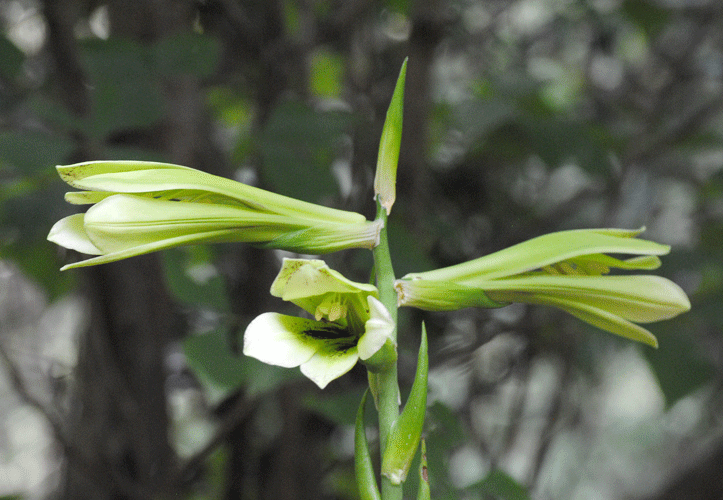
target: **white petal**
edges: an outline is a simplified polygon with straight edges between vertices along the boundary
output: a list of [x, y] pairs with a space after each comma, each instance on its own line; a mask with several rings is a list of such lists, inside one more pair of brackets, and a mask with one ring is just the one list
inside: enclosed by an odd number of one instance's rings
[[76, 214], [71, 216], [63, 218], [52, 227], [47, 238], [48, 240], [66, 248], [78, 251], [79, 252], [92, 255], [100, 255], [104, 253], [94, 245], [89, 239], [84, 226], [84, 214]]
[[370, 310], [370, 319], [365, 322], [365, 332], [360, 339], [358, 343], [358, 348], [359, 356], [362, 360], [366, 360], [375, 354], [385, 343], [393, 335], [395, 324], [389, 312], [386, 308], [380, 301], [371, 296], [367, 297]]
[[357, 362], [359, 357], [356, 348], [351, 348], [346, 351], [340, 352], [336, 351], [322, 350], [318, 352], [308, 361], [301, 365], [301, 372], [311, 380], [317, 384], [321, 389], [325, 388], [328, 383], [350, 371]]
[[302, 333], [308, 320], [274, 313], [265, 313], [254, 319], [248, 326], [244, 335], [244, 354], [256, 358], [265, 363], [289, 368], [298, 366], [308, 361], [317, 351], [323, 345], [312, 341]]

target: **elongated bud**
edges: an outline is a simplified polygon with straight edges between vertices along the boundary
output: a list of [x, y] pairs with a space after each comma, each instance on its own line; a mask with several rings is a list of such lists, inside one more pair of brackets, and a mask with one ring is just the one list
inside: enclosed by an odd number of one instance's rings
[[355, 424], [355, 474], [361, 500], [381, 500], [381, 497], [376, 480], [371, 459], [365, 428], [364, 416], [368, 392], [370, 391], [366, 390], [362, 399], [357, 414]]
[[406, 74], [407, 58], [403, 63], [386, 117], [381, 137], [376, 171], [374, 185], [374, 194], [378, 196], [379, 202], [389, 215], [396, 198], [396, 176], [401, 142], [403, 118], [404, 89]]
[[419, 445], [426, 411], [428, 364], [428, 354], [426, 329], [423, 323], [421, 341], [416, 374], [409, 397], [403, 411], [393, 425], [383, 454], [382, 467], [382, 475], [388, 477], [393, 484], [397, 485], [405, 481], [413, 459]]

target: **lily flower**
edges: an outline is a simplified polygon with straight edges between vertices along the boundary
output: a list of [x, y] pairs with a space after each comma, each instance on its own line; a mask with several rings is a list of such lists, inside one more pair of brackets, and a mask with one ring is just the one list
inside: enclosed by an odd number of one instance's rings
[[164, 163], [129, 161], [99, 161], [56, 167], [61, 177], [69, 185], [86, 191], [66, 193], [66, 201], [75, 204], [92, 204], [85, 213], [72, 215], [57, 222], [50, 231], [48, 239], [64, 247], [97, 257], [64, 266], [62, 270], [105, 263], [186, 244], [223, 242], [246, 242], [262, 247], [283, 249], [302, 253], [321, 254], [349, 248], [373, 248], [378, 242], [380, 223], [367, 221], [361, 214], [329, 208], [301, 201], [186, 167]]
[[360, 359], [368, 363], [379, 358], [378, 353], [385, 353], [385, 363], [396, 360], [396, 347], [391, 339], [395, 326], [389, 312], [378, 299], [378, 290], [372, 284], [358, 283], [349, 280], [320, 260], [284, 259], [283, 267], [271, 287], [271, 294], [297, 305], [312, 315], [315, 319], [310, 319], [267, 312], [254, 319], [248, 326], [244, 335], [244, 354], [256, 358], [265, 363], [289, 368], [299, 366], [303, 374], [323, 389], [331, 381], [348, 372]]
[[[666, 278], [650, 275], [606, 275], [611, 269], [634, 270], [653, 270], [660, 266], [659, 255], [669, 254], [670, 246], [635, 238], [643, 230], [586, 229], [557, 232], [538, 237], [472, 261], [434, 271], [408, 274], [395, 282], [399, 305], [437, 311], [460, 309], [466, 307], [501, 307], [513, 302], [548, 305], [561, 309], [592, 325], [615, 334], [656, 347], [658, 343], [654, 335], [636, 323], [646, 323], [669, 319], [690, 309], [689, 299], [680, 287]], [[638, 255], [625, 261], [605, 254]]]

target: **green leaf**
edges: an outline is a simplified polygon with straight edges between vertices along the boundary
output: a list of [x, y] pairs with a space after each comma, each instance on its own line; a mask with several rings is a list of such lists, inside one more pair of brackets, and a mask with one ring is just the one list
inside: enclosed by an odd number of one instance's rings
[[341, 93], [343, 85], [344, 71], [344, 61], [343, 57], [330, 51], [322, 48], [314, 52], [311, 59], [310, 72], [309, 79], [312, 93], [317, 96], [322, 97], [338, 97]]
[[404, 96], [404, 88], [406, 76], [407, 59], [404, 59], [387, 113], [381, 136], [374, 185], [374, 193], [379, 197], [379, 202], [389, 214], [396, 198], [396, 176], [402, 136]]
[[163, 38], [155, 44], [152, 50], [156, 68], [163, 76], [170, 76], [191, 75], [203, 78], [213, 75], [219, 63], [221, 52], [221, 46], [217, 39], [209, 36], [186, 31]]
[[392, 426], [383, 455], [382, 466], [382, 475], [388, 477], [393, 484], [399, 484], [405, 481], [412, 462], [419, 446], [426, 411], [428, 367], [427, 337], [425, 325], [422, 323], [422, 330], [417, 369], [411, 391], [402, 413]]
[[350, 123], [351, 115], [340, 112], [323, 112], [317, 111], [302, 103], [295, 101], [288, 101], [277, 106], [262, 132], [259, 142], [263, 159], [263, 171], [267, 179], [277, 191], [287, 196], [312, 202], [337, 193], [337, 185], [331, 171], [332, 162], [336, 158], [342, 135], [347, 129]]
[[655, 36], [668, 24], [671, 12], [667, 9], [660, 7], [659, 5], [648, 0], [625, 0], [622, 6], [622, 10], [628, 18], [636, 24], [649, 36]]
[[480, 482], [467, 489], [492, 496], [498, 500], [530, 500], [529, 494], [526, 488], [503, 471], [497, 469], [490, 472], [487, 477]]
[[114, 132], [130, 129], [149, 127], [162, 118], [165, 105], [160, 83], [152, 70], [150, 50], [140, 44], [130, 40], [112, 38], [106, 41], [92, 40], [84, 43], [82, 53], [85, 65], [91, 81], [92, 115], [87, 124], [87, 133], [94, 137], [102, 139]]
[[370, 390], [366, 390], [362, 398], [357, 413], [355, 424], [355, 474], [361, 500], [381, 500], [381, 495], [377, 484], [366, 435], [366, 428], [364, 420], [364, 416], [367, 398]]
[[5, 36], [0, 35], [0, 77], [13, 82], [18, 75], [25, 59], [23, 52]]
[[0, 163], [14, 168], [25, 175], [30, 175], [51, 170], [53, 166], [64, 161], [74, 149], [74, 143], [67, 138], [34, 131], [5, 131], [0, 133]]
[[270, 391], [292, 376], [299, 376], [295, 371], [279, 369], [251, 358], [241, 356], [232, 349], [228, 332], [224, 328], [219, 328], [207, 333], [188, 337], [183, 344], [184, 350], [189, 366], [197, 376], [208, 393], [208, 397], [212, 403], [216, 403], [224, 399], [241, 387], [246, 387], [248, 396]]
[[[695, 329], [680, 324], [686, 320], [682, 319], [656, 326], [656, 332], [661, 338], [661, 348], [656, 350], [644, 349], [643, 352], [655, 374], [665, 397], [666, 406], [669, 408], [682, 398], [690, 394], [712, 380], [715, 372], [712, 365], [704, 359], [703, 354], [700, 350], [700, 341], [691, 336], [689, 332]], [[710, 309], [711, 314], [720, 315], [720, 299], [715, 299], [715, 305]], [[705, 317], [705, 313], [696, 305], [696, 315]]]
[[222, 277], [218, 275], [206, 254], [207, 247], [200, 246], [170, 249], [162, 253], [162, 261], [166, 284], [176, 299], [184, 303], [203, 307], [221, 312], [230, 312], [230, 306]]

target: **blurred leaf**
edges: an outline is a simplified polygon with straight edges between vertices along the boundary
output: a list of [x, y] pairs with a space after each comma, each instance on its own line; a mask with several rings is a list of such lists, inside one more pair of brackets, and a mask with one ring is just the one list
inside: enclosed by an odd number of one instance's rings
[[641, 28], [648, 36], [655, 36], [668, 24], [670, 17], [670, 11], [660, 6], [647, 0], [625, 0], [622, 5], [622, 10], [628, 18]]
[[336, 393], [314, 391], [307, 394], [303, 401], [304, 406], [311, 411], [315, 412], [324, 417], [331, 422], [341, 425], [354, 425], [357, 411], [364, 392], [363, 388], [355, 388]]
[[572, 160], [580, 167], [591, 174], [602, 175], [609, 175], [610, 169], [609, 151], [606, 147], [610, 141], [603, 128], [582, 123], [552, 119], [542, 119], [540, 120], [530, 120], [525, 124], [532, 149], [549, 165], [555, 167]]
[[467, 488], [470, 490], [492, 496], [496, 500], [531, 500], [526, 488], [503, 471], [497, 469], [490, 472], [487, 477], [480, 482]]
[[348, 113], [329, 111], [318, 111], [298, 101], [287, 101], [277, 106], [262, 132], [260, 142], [264, 172], [267, 179], [280, 194], [317, 203], [322, 197], [337, 194], [337, 185], [331, 171], [331, 164], [337, 155], [342, 135], [350, 125], [351, 117]]
[[274, 389], [282, 382], [294, 376], [300, 376], [298, 371], [283, 369], [265, 364], [253, 358], [247, 357], [233, 351], [230, 346], [229, 333], [224, 328], [219, 328], [207, 333], [188, 337], [184, 342], [184, 350], [189, 366], [198, 377], [208, 394], [209, 399], [214, 403], [221, 401], [242, 387], [246, 387], [248, 396], [263, 393]]
[[166, 76], [192, 75], [202, 78], [212, 76], [218, 65], [221, 53], [221, 46], [216, 38], [188, 31], [184, 31], [161, 39], [153, 48], [153, 53], [156, 69], [162, 74]]
[[78, 277], [78, 273], [61, 272], [57, 256], [59, 251], [56, 246], [43, 239], [32, 243], [25, 242], [0, 246], [0, 258], [13, 260], [22, 270], [24, 274], [29, 277], [35, 282], [42, 286], [50, 301], [66, 295], [76, 288]]
[[425, 271], [433, 269], [435, 266], [427, 254], [425, 245], [395, 217], [388, 220], [388, 235], [392, 257], [394, 264], [394, 269], [397, 276], [403, 276], [408, 273]]
[[[699, 347], [700, 341], [688, 334], [694, 329], [683, 327], [686, 317], [682, 317], [657, 325], [654, 332], [660, 341], [660, 349], [644, 349], [643, 352], [655, 374], [665, 398], [667, 408], [671, 407], [680, 399], [690, 394], [711, 380], [714, 375], [714, 370], [710, 362], [704, 359]], [[720, 303], [718, 299], [709, 312], [717, 316], [720, 315]], [[697, 315], [703, 314], [696, 303], [694, 309]]]
[[341, 93], [344, 75], [344, 59], [339, 55], [325, 49], [319, 49], [312, 55], [309, 79], [312, 93], [317, 96], [324, 97], [338, 97]]
[[204, 307], [220, 312], [230, 312], [230, 307], [223, 279], [217, 272], [207, 255], [202, 255], [207, 247], [199, 246], [190, 247], [172, 249], [162, 252], [162, 260], [165, 278], [169, 291], [180, 301], [187, 304]]
[[93, 112], [87, 132], [93, 137], [104, 138], [113, 132], [137, 128], [147, 128], [163, 117], [164, 101], [159, 82], [151, 70], [150, 50], [131, 40], [113, 38], [106, 40], [90, 40], [83, 45], [83, 58], [91, 81], [92, 89]]
[[23, 52], [5, 36], [0, 35], [0, 77], [10, 81], [16, 80], [25, 59]]
[[57, 164], [66, 160], [75, 147], [74, 143], [67, 138], [34, 131], [13, 131], [0, 132], [0, 161], [4, 165], [12, 166], [24, 175], [32, 175], [47, 169], [49, 171]]

